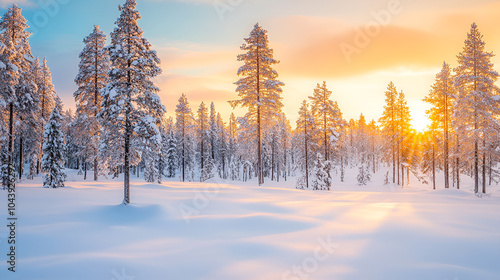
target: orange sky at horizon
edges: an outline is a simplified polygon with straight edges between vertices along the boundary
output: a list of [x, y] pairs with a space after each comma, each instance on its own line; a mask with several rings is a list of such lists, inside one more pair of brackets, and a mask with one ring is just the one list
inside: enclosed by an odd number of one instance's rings
[[[414, 2], [392, 0], [387, 2], [382, 1], [363, 17], [355, 16], [352, 20], [333, 17], [296, 15], [264, 19], [258, 22], [269, 31], [270, 46], [275, 50], [275, 58], [282, 62], [274, 68], [280, 73], [279, 79], [284, 82], [284, 110], [294, 127], [301, 101], [311, 95], [317, 83], [327, 82], [329, 89], [333, 91], [332, 98], [337, 101], [345, 119], [357, 119], [362, 112], [367, 120], [378, 119], [383, 111], [384, 93], [389, 82], [393, 81], [397, 88], [405, 92], [415, 128], [421, 131], [426, 127], [425, 111], [430, 107], [421, 100], [427, 95], [444, 61], [456, 68], [456, 55], [461, 51], [472, 21], [477, 23], [486, 43], [486, 50], [495, 53], [500, 53], [500, 37], [496, 31], [500, 12], [500, 2], [485, 1], [460, 5], [455, 8], [446, 6], [439, 8], [420, 6], [413, 6]], [[161, 57], [164, 74], [156, 80], [161, 90], [161, 97], [168, 111], [168, 116], [173, 116], [178, 99], [182, 92], [186, 94], [194, 112], [202, 101], [209, 104], [212, 100], [226, 121], [232, 110], [227, 101], [237, 98], [234, 83], [238, 78], [236, 73], [241, 64], [236, 59], [243, 37], [247, 37], [253, 26], [249, 25], [247, 30], [242, 30], [238, 37], [231, 39], [229, 44], [204, 44], [184, 42], [152, 42]], [[347, 57], [341, 48], [347, 44], [355, 48], [357, 52]], [[361, 32], [365, 33], [368, 25], [368, 34], [362, 44], [353, 42]], [[399, 4], [389, 18], [385, 18], [395, 1]], [[374, 14], [382, 15], [382, 24], [376, 24], [377, 18]], [[500, 58], [494, 57], [493, 62], [499, 66]], [[241, 109], [236, 114], [241, 115], [246, 111]]]

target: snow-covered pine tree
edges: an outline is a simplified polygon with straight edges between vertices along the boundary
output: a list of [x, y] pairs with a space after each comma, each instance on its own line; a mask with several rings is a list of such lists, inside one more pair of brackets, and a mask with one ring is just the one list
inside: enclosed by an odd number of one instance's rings
[[81, 148], [78, 155], [93, 164], [94, 172], [94, 181], [98, 180], [99, 171], [98, 156], [100, 140], [100, 133], [101, 127], [97, 118], [97, 114], [101, 111], [102, 99], [101, 94], [101, 90], [105, 88], [108, 81], [108, 73], [110, 65], [109, 60], [109, 56], [105, 50], [106, 36], [99, 28], [99, 26], [94, 26], [93, 32], [83, 39], [84, 47], [80, 55], [79, 72], [75, 79], [78, 89], [73, 93], [76, 104], [76, 118], [74, 122], [74, 127], [76, 131], [76, 137], [75, 141]]
[[444, 182], [445, 188], [449, 188], [449, 159], [450, 135], [452, 127], [453, 106], [454, 104], [456, 95], [454, 85], [454, 80], [451, 74], [450, 66], [444, 61], [441, 71], [436, 76], [435, 82], [432, 87], [428, 96], [422, 100], [432, 105], [432, 108], [426, 112], [434, 127], [442, 132], [442, 138], [443, 148], [442, 152], [444, 176]]
[[236, 82], [239, 100], [229, 101], [233, 108], [241, 106], [249, 108], [246, 118], [250, 126], [255, 127], [255, 134], [252, 135], [255, 142], [256, 154], [256, 162], [259, 185], [264, 183], [262, 145], [263, 130], [265, 122], [270, 121], [276, 118], [283, 107], [281, 94], [284, 84], [278, 80], [278, 73], [271, 67], [280, 62], [274, 58], [274, 52], [269, 46], [269, 42], [267, 32], [257, 23], [251, 32], [249, 37], [245, 39], [245, 43], [241, 46], [241, 50], [246, 51], [246, 53], [238, 55], [238, 61], [242, 61], [244, 65], [238, 69], [238, 75], [243, 77]]
[[312, 184], [313, 190], [330, 190], [331, 182], [331, 177], [328, 168], [325, 163], [330, 161], [325, 161], [321, 153], [317, 153], [314, 163], [314, 179]]
[[[209, 126], [208, 114], [208, 110], [203, 101], [198, 108], [197, 115], [197, 133], [198, 145], [200, 176], [200, 182], [203, 182], [209, 179], [214, 177], [213, 171], [214, 167], [212, 158], [209, 151], [211, 139], [211, 126]], [[213, 109], [213, 102], [212, 107]]]
[[220, 113], [218, 113], [217, 116], [218, 137], [218, 145], [219, 157], [218, 165], [217, 165], [219, 173], [219, 177], [223, 179], [227, 179], [227, 149], [228, 151], [227, 142], [228, 137], [227, 134], [227, 130], [225, 122], [224, 122]]
[[[404, 178], [400, 178], [400, 173], [403, 177], [404, 173], [404, 166], [408, 165], [409, 167], [410, 161], [409, 161], [411, 146], [409, 149], [404, 145], [412, 145], [412, 142], [406, 140], [410, 139], [411, 131], [411, 120], [409, 108], [403, 91], [400, 91], [397, 98], [396, 103], [396, 119], [397, 117], [396, 123], [397, 123], [396, 127], [397, 133], [396, 141], [397, 149], [396, 147], [397, 171], [397, 181], [398, 185], [403, 185]], [[401, 173], [398, 171], [401, 167]]]
[[440, 124], [436, 121], [432, 121], [430, 126], [423, 136], [422, 147], [421, 170], [425, 174], [432, 179], [433, 189], [436, 189], [436, 171], [437, 163], [436, 165], [437, 151], [437, 144], [438, 140], [437, 133], [437, 129]]
[[175, 135], [172, 127], [168, 132], [167, 145], [165, 146], [166, 150], [164, 155], [166, 159], [165, 177], [169, 178], [174, 178], [176, 173], [177, 163], [177, 145]]
[[458, 67], [454, 69], [455, 75], [455, 84], [458, 94], [454, 109], [454, 125], [459, 134], [464, 136], [460, 141], [462, 154], [462, 158], [473, 157], [473, 167], [474, 187], [475, 193], [479, 193], [479, 166], [482, 161], [483, 167], [482, 193], [486, 193], [486, 159], [489, 154], [496, 152], [488, 149], [490, 142], [493, 138], [498, 138], [498, 131], [500, 131], [500, 125], [497, 118], [500, 113], [500, 100], [493, 97], [498, 93], [499, 89], [495, 84], [499, 75], [493, 68], [491, 61], [493, 53], [485, 51], [485, 43], [482, 35], [479, 31], [477, 25], [473, 23], [465, 41], [465, 45], [462, 52], [458, 56]]
[[212, 102], [210, 106], [209, 127], [209, 132], [208, 130], [209, 138], [210, 154], [211, 160], [215, 167], [219, 160], [218, 158], [219, 148], [218, 142], [219, 140], [219, 133], [217, 123], [217, 112], [216, 112], [214, 103]]
[[304, 100], [301, 107], [299, 111], [299, 117], [297, 121], [297, 126], [296, 130], [299, 135], [298, 138], [298, 143], [297, 147], [299, 151], [297, 155], [296, 168], [299, 169], [302, 174], [303, 179], [297, 181], [300, 184], [296, 187], [300, 189], [306, 188], [310, 187], [309, 186], [310, 165], [312, 164], [312, 158], [311, 158], [314, 145], [313, 142], [313, 133], [314, 119], [309, 109], [308, 102]]
[[376, 172], [378, 161], [378, 155], [380, 150], [379, 143], [381, 142], [379, 138], [380, 134], [379, 129], [374, 119], [369, 124], [368, 126], [369, 130], [369, 143], [370, 155], [372, 171], [374, 173]]
[[358, 171], [357, 180], [359, 186], [366, 185], [367, 185], [367, 183], [371, 181], [371, 175], [368, 166], [364, 163], [363, 163], [358, 167]]
[[385, 93], [386, 98], [385, 101], [383, 116], [378, 120], [382, 127], [382, 133], [386, 140], [385, 142], [384, 149], [386, 151], [384, 156], [386, 161], [392, 161], [393, 172], [393, 183], [396, 183], [396, 170], [399, 174], [399, 168], [396, 168], [397, 148], [398, 127], [397, 116], [397, 102], [398, 94], [397, 90], [392, 81], [391, 80]]
[[234, 181], [239, 178], [239, 169], [240, 163], [238, 153], [238, 149], [239, 145], [238, 140], [238, 125], [237, 120], [234, 114], [235, 113], [231, 113], [230, 118], [228, 130], [229, 130], [228, 152], [229, 164], [229, 171], [228, 171], [230, 179]]
[[42, 171], [46, 172], [43, 182], [45, 188], [53, 188], [64, 187], [64, 182], [66, 178], [66, 175], [64, 167], [64, 136], [61, 127], [62, 118], [57, 108], [54, 109], [45, 127], [44, 135], [45, 141], [43, 145]]
[[139, 163], [143, 149], [150, 149], [158, 155], [161, 142], [158, 128], [165, 110], [157, 94], [159, 90], [154, 84], [152, 79], [161, 73], [160, 61], [155, 51], [151, 50], [151, 44], [143, 36], [143, 32], [137, 24], [137, 20], [141, 18], [136, 8], [136, 0], [127, 0], [124, 6], [118, 7], [121, 13], [116, 23], [116, 28], [111, 34], [111, 44], [106, 49], [110, 55], [111, 66], [109, 72], [109, 82], [102, 94], [103, 102], [100, 114], [101, 124], [106, 132], [103, 142], [114, 142], [118, 136], [123, 138], [123, 145], [114, 147], [123, 147], [124, 193], [124, 204], [130, 204], [130, 166]]
[[[277, 161], [281, 163], [279, 166], [278, 171], [279, 172], [278, 177], [280, 173], [286, 182], [288, 174], [289, 176], [291, 163], [290, 157], [291, 149], [291, 139], [292, 129], [289, 121], [283, 112], [280, 116], [278, 124], [279, 129], [280, 141], [279, 145], [282, 152], [282, 156], [280, 160]], [[279, 176], [278, 179], [279, 182]]]
[[318, 146], [323, 152], [325, 160], [330, 160], [330, 155], [332, 135], [336, 135], [341, 122], [340, 110], [338, 110], [338, 106], [331, 98], [332, 91], [328, 90], [326, 82], [325, 80], [322, 85], [318, 84], [314, 91], [313, 95], [308, 97], [311, 101], [311, 110], [315, 120], [315, 128], [320, 132], [316, 134], [316, 139], [318, 139]]
[[179, 100], [176, 110], [176, 126], [177, 142], [179, 166], [181, 173], [181, 180], [184, 182], [188, 178], [190, 178], [190, 175], [193, 171], [194, 159], [194, 150], [193, 143], [194, 137], [193, 133], [194, 127], [194, 119], [193, 114], [189, 106], [189, 103], [185, 94], [182, 94]]
[[[14, 176], [13, 157], [14, 149], [14, 118], [21, 123], [26, 121], [35, 119], [34, 113], [38, 101], [33, 94], [36, 89], [32, 72], [32, 65], [34, 61], [29, 44], [29, 39], [30, 33], [26, 31], [28, 27], [26, 19], [22, 16], [20, 8], [15, 4], [3, 15], [0, 25], [0, 39], [2, 51], [2, 60], [3, 64], [1, 68], [0, 81], [1, 85], [0, 96], [0, 103], [8, 114], [8, 131], [7, 151], [8, 155], [7, 170], [8, 182], [14, 182]], [[19, 167], [22, 172], [22, 149], [23, 145], [22, 140], [22, 132], [19, 132], [20, 137], [20, 162]]]
[[43, 133], [44, 127], [48, 118], [50, 115], [51, 111], [47, 112], [46, 119], [42, 118], [42, 94], [44, 75], [43, 69], [39, 62], [39, 58], [37, 57], [32, 65], [32, 75], [37, 86], [37, 90], [32, 93], [35, 100], [39, 100], [40, 102], [39, 106], [37, 106], [36, 111], [32, 115], [34, 118], [29, 119], [25, 124], [23, 129], [22, 129], [25, 140], [26, 147], [25, 152], [29, 162], [29, 171], [27, 175], [27, 179], [34, 179], [35, 174], [39, 174], [40, 168], [40, 160], [42, 155]]

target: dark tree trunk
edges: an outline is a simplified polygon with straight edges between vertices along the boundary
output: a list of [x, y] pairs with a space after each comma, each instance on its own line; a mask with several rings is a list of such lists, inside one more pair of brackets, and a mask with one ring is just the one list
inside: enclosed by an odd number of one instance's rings
[[432, 173], [433, 187], [434, 191], [436, 189], [435, 170], [435, 148], [433, 143], [432, 150]]
[[308, 142], [307, 125], [307, 118], [305, 121], [304, 139], [305, 147], [305, 168], [306, 184], [306, 188], [310, 187], [309, 186], [308, 161]]
[[94, 160], [94, 181], [97, 181], [98, 179], [98, 161], [97, 156]]
[[256, 64], [257, 71], [256, 75], [257, 93], [257, 129], [258, 146], [257, 151], [257, 166], [258, 178], [259, 186], [263, 184], [264, 184], [263, 164], [262, 157], [262, 138], [261, 140], [262, 134], [261, 128], [262, 122], [261, 124], [260, 91], [260, 58], [259, 46], [257, 46], [257, 59]]
[[8, 154], [8, 173], [7, 188], [9, 189], [14, 187], [15, 179], [13, 163], [13, 150], [14, 142], [13, 133], [13, 129], [14, 107], [12, 101], [9, 105], [9, 123]]
[[83, 164], [84, 172], [84, 180], [87, 180], [87, 161], [85, 160]]
[[23, 152], [24, 154], [23, 147], [23, 137], [21, 136], [19, 140], [19, 166], [18, 171], [19, 175], [19, 179], [22, 179], [24, 165], [23, 160]]

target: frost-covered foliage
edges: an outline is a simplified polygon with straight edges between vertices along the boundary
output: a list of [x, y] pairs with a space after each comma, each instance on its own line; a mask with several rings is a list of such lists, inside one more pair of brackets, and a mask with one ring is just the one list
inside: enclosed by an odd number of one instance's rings
[[454, 108], [454, 127], [460, 137], [460, 157], [466, 159], [472, 159], [473, 173], [475, 185], [475, 193], [479, 192], [479, 167], [482, 163], [483, 175], [483, 179], [482, 192], [486, 192], [486, 182], [485, 177], [486, 161], [486, 157], [497, 152], [494, 145], [488, 145], [498, 138], [500, 128], [500, 124], [498, 120], [498, 115], [500, 115], [500, 100], [494, 96], [500, 91], [495, 84], [499, 75], [493, 68], [493, 64], [491, 61], [493, 54], [485, 50], [485, 43], [482, 35], [479, 31], [477, 25], [473, 23], [465, 41], [465, 45], [462, 51], [458, 56], [458, 67], [454, 68], [455, 74], [455, 85], [458, 92], [457, 99]]
[[165, 151], [163, 154], [166, 163], [165, 165], [165, 169], [164, 173], [167, 178], [174, 178], [176, 174], [177, 162], [178, 162], [177, 157], [177, 144], [175, 136], [173, 129], [170, 129], [170, 130], [167, 137], [165, 137], [166, 139], [166, 143], [164, 146]]
[[330, 175], [331, 169], [331, 164], [329, 161], [325, 161], [323, 157], [320, 153], [317, 153], [316, 158], [314, 162], [314, 179], [312, 185], [313, 190], [330, 190], [330, 189], [332, 182], [331, 173]]
[[278, 73], [273, 69], [273, 65], [278, 64], [278, 60], [274, 59], [274, 51], [270, 47], [267, 32], [257, 23], [251, 32], [249, 37], [245, 39], [245, 43], [241, 46], [241, 50], [247, 52], [238, 56], [238, 61], [242, 61], [245, 64], [238, 69], [238, 76], [244, 76], [236, 82], [238, 95], [241, 99], [229, 102], [234, 108], [240, 106], [248, 108], [248, 112], [245, 117], [249, 129], [246, 133], [248, 138], [253, 142], [249, 148], [255, 148], [256, 157], [254, 158], [257, 169], [257, 173], [260, 185], [264, 183], [263, 157], [263, 135], [266, 129], [270, 127], [278, 116], [283, 106], [282, 101], [282, 87], [285, 84], [278, 80]]
[[326, 83], [324, 81], [322, 85], [318, 84], [314, 90], [314, 94], [308, 98], [311, 100], [311, 109], [314, 120], [314, 131], [315, 129], [314, 138], [318, 148], [323, 154], [325, 160], [330, 160], [331, 150], [336, 146], [342, 122], [342, 116], [339, 108], [337, 102], [332, 101], [331, 98], [332, 91], [328, 90]]
[[143, 154], [154, 155], [160, 154], [161, 140], [158, 128], [161, 122], [165, 110], [158, 95], [159, 90], [152, 80], [161, 73], [160, 61], [155, 51], [151, 50], [151, 44], [143, 36], [143, 32], [136, 22], [141, 18], [136, 8], [136, 0], [127, 0], [124, 6], [118, 7], [121, 13], [116, 23], [116, 27], [111, 34], [111, 44], [106, 48], [110, 56], [111, 66], [108, 73], [109, 81], [102, 93], [103, 103], [99, 115], [103, 129], [101, 152], [110, 167], [115, 162], [124, 165], [125, 204], [130, 203], [129, 188], [130, 165], [138, 165]]
[[[453, 110], [456, 94], [454, 82], [449, 64], [444, 62], [441, 70], [436, 76], [435, 82], [432, 86], [429, 95], [422, 100], [432, 105], [432, 107], [427, 113], [428, 116], [432, 123], [431, 126], [437, 130], [432, 141], [441, 143], [441, 145], [431, 147], [435, 155], [431, 157], [433, 161], [436, 155], [442, 158], [442, 167], [444, 175], [444, 182], [445, 188], [450, 188], [449, 180], [450, 150]], [[426, 167], [430, 166], [428, 163]], [[428, 151], [426, 148], [424, 151]]]
[[[0, 25], [0, 104], [1, 112], [6, 114], [5, 121], [2, 121], [2, 135], [8, 135], [5, 139], [0, 139], [2, 145], [7, 145], [7, 161], [1, 165], [13, 164], [14, 141], [15, 133], [19, 141], [18, 147], [19, 152], [18, 157], [19, 174], [22, 175], [24, 163], [23, 158], [24, 153], [23, 150], [24, 147], [23, 140], [27, 133], [32, 134], [27, 128], [31, 127], [37, 123], [37, 113], [38, 100], [36, 94], [37, 89], [32, 70], [34, 61], [29, 44], [29, 36], [31, 35], [26, 29], [28, 28], [27, 21], [21, 14], [21, 9], [15, 4], [3, 15]], [[13, 168], [7, 170], [7, 176], [14, 177]], [[10, 130], [14, 133], [8, 136]]]
[[176, 132], [178, 157], [179, 163], [178, 165], [181, 172], [181, 179], [183, 182], [187, 180], [191, 181], [194, 179], [192, 175], [194, 174], [195, 137], [194, 128], [195, 130], [194, 117], [186, 97], [183, 93], [176, 108]]
[[66, 175], [64, 167], [64, 147], [65, 149], [64, 136], [61, 127], [62, 118], [57, 108], [54, 109], [45, 127], [44, 135], [45, 141], [42, 148], [43, 154], [41, 165], [42, 165], [42, 171], [46, 172], [44, 179], [44, 187], [49, 188], [53, 188], [64, 187], [64, 182], [66, 178]]
[[304, 180], [303, 179], [305, 188], [309, 188], [309, 175], [311, 171], [312, 164], [314, 160], [314, 150], [315, 144], [313, 140], [313, 135], [314, 119], [309, 108], [309, 106], [306, 100], [304, 100], [301, 107], [299, 111], [299, 118], [297, 121], [297, 127], [295, 133], [295, 137], [294, 144], [295, 148], [298, 152], [297, 157], [294, 168], [298, 173], [303, 174]]
[[101, 92], [106, 86], [108, 82], [108, 73], [110, 65], [109, 56], [105, 49], [106, 35], [99, 28], [99, 26], [94, 26], [93, 32], [83, 39], [84, 47], [80, 55], [79, 72], [74, 80], [78, 88], [73, 94], [76, 104], [76, 117], [72, 125], [75, 130], [75, 142], [79, 147], [77, 155], [84, 159], [88, 163], [93, 164], [94, 168], [94, 180], [97, 180], [100, 172], [98, 165], [98, 156], [100, 140], [101, 126], [97, 117], [98, 114], [101, 110], [102, 101]]
[[358, 168], [358, 172], [357, 179], [358, 185], [367, 185], [367, 183], [371, 181], [371, 175], [368, 167], [363, 164], [361, 164]]

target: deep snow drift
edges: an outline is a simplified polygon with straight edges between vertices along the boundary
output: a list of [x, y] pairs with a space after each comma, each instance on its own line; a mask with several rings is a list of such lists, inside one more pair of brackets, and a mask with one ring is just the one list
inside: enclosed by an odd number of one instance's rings
[[[377, 176], [369, 186], [360, 187], [351, 182], [335, 185], [330, 192], [294, 189], [294, 181], [267, 184], [263, 187], [256, 187], [254, 182], [241, 183], [215, 182], [210, 184], [165, 182], [161, 185], [144, 183], [141, 179], [134, 179], [131, 196], [133, 205], [121, 206], [123, 188], [120, 180], [80, 181], [82, 177], [70, 172], [66, 189], [42, 189], [41, 178], [18, 183], [17, 273], [7, 272], [6, 255], [6, 227], [2, 225], [0, 233], [0, 279], [94, 280], [235, 279], [406, 279], [424, 280], [500, 279], [500, 192], [497, 186], [490, 187], [488, 196], [479, 199], [470, 192], [470, 186], [463, 182], [464, 190], [433, 190], [428, 186], [413, 183], [408, 189], [382, 185], [383, 179]], [[6, 223], [6, 192], [1, 191], [0, 208], [2, 223]]]

